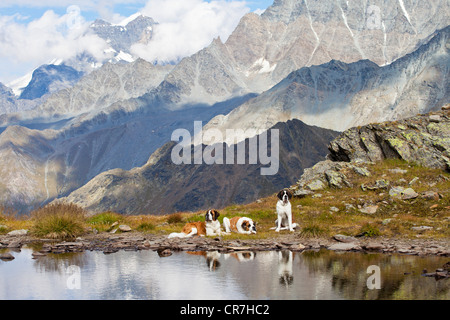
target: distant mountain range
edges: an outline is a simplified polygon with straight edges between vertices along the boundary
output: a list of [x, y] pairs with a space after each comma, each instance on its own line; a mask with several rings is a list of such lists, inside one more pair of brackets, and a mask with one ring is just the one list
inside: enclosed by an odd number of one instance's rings
[[63, 89], [72, 87], [83, 75], [83, 73], [78, 71], [71, 67], [61, 64], [63, 65], [44, 65], [36, 69], [29, 84], [23, 89], [18, 99], [25, 99], [32, 100], [40, 98], [49, 93], [56, 92]]
[[[118, 25], [98, 20], [91, 25], [92, 30], [109, 43], [114, 58], [92, 71], [92, 59], [87, 56], [52, 66], [43, 66], [20, 93], [35, 100], [19, 99], [10, 88], [0, 85], [0, 204], [26, 211], [61, 197], [67, 197], [88, 205], [91, 209], [107, 207], [108, 192], [125, 192], [119, 185], [130, 186], [128, 179], [138, 179], [147, 193], [139, 193], [139, 205], [131, 206], [132, 198], [123, 203], [116, 199], [108, 205], [124, 212], [147, 211], [190, 210], [188, 204], [195, 208], [214, 203], [197, 201], [188, 181], [223, 183], [228, 172], [240, 186], [226, 184], [226, 201], [251, 201], [299, 176], [292, 171], [280, 171], [280, 177], [264, 178], [249, 174], [256, 168], [227, 167], [218, 169], [213, 166], [203, 167], [201, 179], [193, 168], [181, 169], [168, 163], [148, 166], [149, 156], [163, 146], [154, 156], [167, 157], [166, 151], [173, 131], [180, 128], [192, 129], [193, 121], [202, 121], [206, 129], [254, 129], [259, 133], [292, 120], [299, 119], [311, 126], [318, 126], [339, 131], [367, 123], [401, 118], [435, 109], [448, 102], [448, 13], [449, 1], [372, 1], [370, 5], [351, 1], [309, 1], [277, 0], [261, 16], [251, 13], [244, 16], [235, 30], [225, 42], [218, 38], [205, 48], [173, 65], [156, 65], [131, 56], [127, 49], [132, 43], [150, 41], [157, 24], [153, 19], [136, 15]], [[173, 195], [173, 203], [164, 208], [148, 190], [161, 197], [168, 194], [158, 172], [162, 174], [186, 199]], [[245, 185], [254, 188], [246, 197], [231, 195]], [[290, 132], [286, 140], [302, 141], [300, 126], [294, 126], [299, 135]], [[318, 159], [307, 162], [296, 162], [298, 172]], [[101, 186], [107, 177], [112, 177], [102, 197]], [[313, 145], [327, 144], [326, 140], [315, 139]], [[215, 171], [220, 172], [221, 181], [214, 179]], [[298, 146], [292, 145], [297, 155], [302, 155]], [[243, 133], [240, 140], [250, 138]], [[76, 72], [85, 72], [77, 79]], [[282, 163], [289, 153], [283, 153]], [[190, 175], [192, 180], [181, 178]]]
[[[388, 65], [381, 67], [369, 60], [362, 60], [349, 64], [334, 60], [318, 66], [305, 67], [295, 71], [271, 89], [235, 109], [227, 115], [218, 115], [206, 125], [205, 129], [218, 129], [224, 132], [228, 129], [238, 128], [249, 131], [253, 128], [257, 132], [262, 132], [278, 122], [293, 119], [299, 119], [309, 124], [340, 131], [356, 126], [364, 125], [373, 122], [380, 122], [399, 119], [439, 109], [449, 101], [450, 93], [449, 85], [450, 67], [450, 26], [432, 34], [428, 41], [414, 51]], [[242, 135], [241, 139], [248, 138]]]
[[118, 24], [112, 24], [106, 21], [99, 19], [95, 20], [90, 26], [91, 30], [110, 45], [110, 49], [108, 50], [114, 52], [114, 60], [118, 61], [122, 60], [130, 62], [134, 61], [136, 59], [131, 52], [130, 48], [135, 44], [140, 43], [146, 44], [151, 40], [153, 33], [153, 27], [156, 23], [152, 18], [144, 16], [138, 13], [125, 20]]
[[[243, 141], [245, 152], [245, 164], [227, 164], [225, 160], [223, 164], [174, 164], [171, 158], [175, 143], [169, 142], [155, 152], [144, 166], [127, 171], [118, 169], [103, 172], [81, 188], [71, 193], [68, 197], [58, 200], [77, 204], [94, 213], [106, 211], [114, 211], [126, 214], [165, 214], [178, 211], [189, 211], [211, 207], [219, 208], [232, 203], [248, 202], [271, 194], [285, 187], [293, 184], [298, 180], [305, 169], [324, 159], [328, 143], [337, 136], [339, 132], [306, 125], [297, 119], [283, 123], [279, 123], [272, 128], [279, 130], [279, 155], [273, 155], [272, 161], [279, 161], [276, 175], [261, 175], [261, 168], [270, 166], [261, 163], [249, 164], [249, 140]], [[221, 144], [218, 148], [222, 149], [225, 158], [229, 148], [236, 157], [233, 163], [237, 163], [237, 151], [241, 146]], [[271, 155], [273, 148], [269, 141], [267, 154]], [[193, 145], [191, 147], [191, 158], [194, 154]], [[207, 146], [203, 145], [202, 149], [204, 153]], [[271, 129], [268, 134], [270, 142]]]
[[[149, 103], [169, 108], [177, 108], [196, 103], [210, 104], [250, 92], [258, 94], [268, 90], [281, 81], [292, 72], [302, 68], [327, 63], [332, 60], [350, 63], [368, 59], [380, 66], [386, 65], [412, 52], [428, 41], [435, 31], [447, 27], [449, 4], [445, 1], [437, 0], [430, 2], [415, 1], [405, 5], [402, 1], [372, 1], [370, 7], [367, 3], [351, 1], [316, 1], [276, 0], [261, 16], [251, 13], [244, 16], [234, 31], [224, 43], [220, 39], [215, 39], [211, 45], [195, 54], [181, 61], [158, 87], [148, 94]], [[379, 12], [378, 16], [369, 15], [372, 11]]]

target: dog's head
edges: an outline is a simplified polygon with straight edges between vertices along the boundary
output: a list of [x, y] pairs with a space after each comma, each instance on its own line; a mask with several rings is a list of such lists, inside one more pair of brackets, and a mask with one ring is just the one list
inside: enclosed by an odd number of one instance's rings
[[213, 209], [211, 210], [209, 210], [206, 212], [205, 219], [206, 222], [212, 221], [216, 221], [220, 215], [220, 214], [217, 210]]
[[251, 233], [255, 233], [256, 235], [256, 222], [255, 222], [252, 220], [246, 220], [241, 224], [242, 228], [246, 231], [251, 231]]
[[292, 194], [290, 190], [288, 189], [282, 189], [277, 195], [278, 198], [286, 204], [292, 197]]

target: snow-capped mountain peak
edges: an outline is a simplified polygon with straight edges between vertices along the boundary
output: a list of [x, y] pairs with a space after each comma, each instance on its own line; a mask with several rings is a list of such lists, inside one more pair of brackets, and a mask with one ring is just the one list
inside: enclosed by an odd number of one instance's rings
[[131, 22], [135, 20], [140, 17], [144, 17], [145, 18], [140, 12], [138, 12], [132, 15], [127, 18], [126, 18], [120, 22], [116, 24], [110, 24], [113, 26], [120, 26], [125, 27]]

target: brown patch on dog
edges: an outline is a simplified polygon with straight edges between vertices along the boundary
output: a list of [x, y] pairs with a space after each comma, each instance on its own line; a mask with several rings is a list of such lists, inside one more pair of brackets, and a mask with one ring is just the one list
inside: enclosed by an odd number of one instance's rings
[[200, 222], [200, 221], [198, 222], [194, 222], [188, 223], [183, 227], [182, 232], [182, 233], [189, 234], [191, 233], [193, 228], [196, 228], [197, 230], [197, 235], [200, 236], [206, 236], [206, 226], [205, 222]]

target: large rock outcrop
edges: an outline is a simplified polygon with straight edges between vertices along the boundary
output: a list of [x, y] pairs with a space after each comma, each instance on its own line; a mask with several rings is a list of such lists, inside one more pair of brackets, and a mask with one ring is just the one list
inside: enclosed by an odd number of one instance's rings
[[[446, 105], [441, 111], [420, 115], [403, 120], [386, 122], [351, 128], [342, 133], [330, 143], [328, 159], [317, 163], [312, 167], [305, 169], [302, 176], [292, 188], [296, 196], [304, 196], [329, 187], [336, 188], [353, 187], [352, 183], [347, 177], [349, 172], [354, 172], [362, 176], [370, 176], [369, 172], [364, 164], [376, 162], [386, 159], [400, 159], [426, 167], [440, 169], [450, 172], [450, 105]], [[373, 188], [380, 189], [388, 187], [385, 181], [380, 180]], [[361, 186], [365, 188], [371, 187]]]
[[447, 106], [442, 111], [425, 114], [402, 120], [372, 124], [360, 127], [356, 127], [349, 129], [344, 132], [330, 144], [329, 148], [330, 152], [329, 158], [335, 161], [378, 161], [389, 158], [396, 158], [419, 164], [426, 167], [437, 168], [450, 171], [450, 111]]

